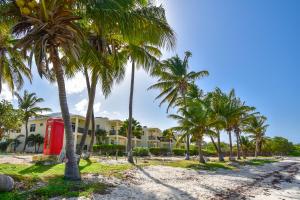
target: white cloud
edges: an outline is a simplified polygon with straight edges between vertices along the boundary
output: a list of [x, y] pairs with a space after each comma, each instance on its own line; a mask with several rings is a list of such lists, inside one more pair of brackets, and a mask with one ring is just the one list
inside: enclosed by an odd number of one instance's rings
[[[77, 103], [75, 105], [75, 111], [79, 112], [78, 113], [78, 114], [83, 115], [85, 115], [87, 110], [88, 104], [88, 100], [85, 98], [83, 99]], [[94, 106], [94, 112], [97, 113], [100, 111], [101, 103], [99, 102], [97, 103], [95, 103]]]
[[0, 95], [0, 99], [4, 99], [8, 101], [12, 101], [13, 99], [13, 94], [9, 88], [7, 84], [3, 84], [2, 86], [2, 90]]
[[85, 89], [86, 91], [86, 83], [84, 75], [81, 73], [77, 73], [74, 77], [70, 79], [66, 79], [65, 85], [67, 94], [77, 94], [83, 92]]
[[96, 112], [97, 116], [104, 117], [106, 117], [110, 119], [121, 119], [122, 117], [121, 113], [120, 113], [116, 111], [111, 112], [104, 110], [104, 111], [97, 113]]
[[83, 99], [76, 104], [75, 105], [75, 109], [80, 115], [84, 115], [86, 112], [87, 107], [88, 103], [88, 100], [87, 99]]

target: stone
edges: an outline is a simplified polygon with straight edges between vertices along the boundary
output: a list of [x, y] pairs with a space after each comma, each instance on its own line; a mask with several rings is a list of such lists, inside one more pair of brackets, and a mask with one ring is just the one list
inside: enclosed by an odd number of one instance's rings
[[0, 174], [0, 192], [8, 192], [14, 189], [14, 181], [11, 177], [6, 175]]

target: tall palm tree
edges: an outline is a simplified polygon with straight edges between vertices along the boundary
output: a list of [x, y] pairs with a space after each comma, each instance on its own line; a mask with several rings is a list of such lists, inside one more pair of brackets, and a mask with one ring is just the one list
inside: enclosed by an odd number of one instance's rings
[[31, 93], [26, 90], [25, 90], [22, 96], [20, 94], [16, 92], [14, 93], [17, 98], [18, 102], [19, 110], [20, 108], [23, 112], [23, 122], [25, 122], [25, 144], [24, 142], [23, 153], [25, 150], [27, 145], [28, 135], [28, 123], [30, 118], [39, 116], [42, 112], [48, 111], [52, 111], [51, 110], [50, 108], [39, 107], [38, 104], [44, 102], [44, 99], [36, 96], [36, 93]]
[[266, 123], [267, 118], [265, 116], [257, 115], [258, 116], [253, 116], [246, 127], [244, 128], [244, 132], [250, 133], [253, 134], [253, 135], [255, 139], [255, 157], [257, 157], [259, 155], [260, 151], [260, 145], [265, 134], [266, 130], [269, 125], [267, 124]]
[[[175, 105], [177, 100], [182, 97], [183, 106], [186, 110], [186, 96], [188, 88], [192, 86], [196, 80], [208, 75], [208, 71], [202, 71], [196, 72], [188, 70], [189, 66], [188, 60], [192, 56], [191, 52], [187, 51], [183, 60], [180, 59], [178, 55], [166, 60], [162, 61], [161, 65], [158, 66], [154, 71], [153, 75], [159, 78], [158, 82], [149, 87], [148, 89], [160, 89], [161, 93], [155, 98], [158, 99], [163, 98], [160, 103], [160, 107], [163, 103], [168, 102], [167, 113], [171, 107]], [[187, 145], [186, 154], [186, 159], [189, 160], [189, 144], [190, 138], [189, 134], [186, 134], [186, 147]]]
[[[80, 27], [74, 22], [81, 18], [74, 14], [73, 1], [57, 0], [48, 1], [42, 0], [29, 12], [21, 12], [21, 16], [17, 21], [13, 28], [13, 33], [19, 37], [15, 47], [23, 50], [24, 52], [29, 51], [30, 53], [30, 60], [34, 58], [40, 76], [44, 76], [48, 77], [51, 71], [54, 76], [58, 86], [60, 106], [64, 123], [66, 138], [66, 155], [68, 162], [66, 163], [65, 174], [65, 179], [79, 180], [80, 176], [74, 149], [74, 139], [66, 95], [64, 76], [64, 70], [62, 65], [60, 52], [71, 57], [78, 57], [79, 48], [83, 37]], [[50, 62], [52, 65], [52, 69], [50, 69]]]
[[16, 89], [20, 89], [23, 85], [24, 82], [23, 77], [24, 76], [31, 80], [31, 74], [30, 69], [25, 66], [24, 62], [24, 58], [18, 49], [14, 49], [14, 44], [15, 42], [10, 32], [10, 28], [11, 28], [8, 24], [4, 23], [0, 23], [0, 78], [0, 92], [1, 94], [3, 82], [4, 83], [6, 83], [9, 87], [12, 92]]
[[[104, 66], [105, 70], [101, 70], [96, 77], [102, 78], [102, 90], [105, 95], [109, 93], [114, 79], [118, 81], [123, 79], [125, 70], [124, 69], [128, 58], [131, 60], [136, 59], [133, 65], [137, 66], [142, 63], [143, 64], [149, 61], [150, 45], [160, 46], [172, 45], [174, 41], [174, 35], [166, 20], [163, 8], [150, 5], [148, 5], [148, 1], [140, 0], [131, 0], [127, 1], [117, 0], [113, 2], [105, 1], [100, 1], [89, 4], [87, 16], [89, 17], [92, 25], [93, 33], [89, 39], [90, 47], [87, 52], [93, 51], [92, 55], [86, 56], [89, 65], [92, 65], [92, 77], [95, 72], [95, 64]], [[92, 84], [97, 80], [92, 78], [91, 80], [91, 90], [89, 104], [87, 114], [86, 127], [88, 127], [92, 107], [94, 99], [93, 91], [95, 91], [96, 84]], [[108, 65], [107, 59], [102, 58], [112, 54], [114, 63], [112, 65], [117, 66], [115, 70], [110, 70], [109, 74], [107, 69], [114, 69]], [[81, 141], [78, 153], [80, 153], [86, 137], [84, 133]], [[133, 160], [131, 155], [128, 160]], [[142, 47], [139, 49], [131, 47]], [[131, 87], [132, 93], [133, 95], [133, 87]], [[141, 50], [148, 51], [143, 53]], [[156, 55], [159, 52], [155, 50]], [[107, 85], [110, 87], [103, 87]], [[152, 54], [154, 51], [153, 47]], [[147, 66], [142, 66], [146, 68]]]

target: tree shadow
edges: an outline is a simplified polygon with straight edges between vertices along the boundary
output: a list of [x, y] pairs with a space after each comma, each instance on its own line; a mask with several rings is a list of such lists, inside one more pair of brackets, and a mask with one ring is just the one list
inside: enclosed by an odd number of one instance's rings
[[180, 189], [173, 186], [169, 185], [165, 183], [164, 183], [158, 179], [157, 179], [152, 176], [141, 167], [136, 165], [135, 165], [138, 169], [139, 170], [146, 176], [156, 183], [166, 187], [173, 191], [173, 192], [177, 193], [181, 195], [182, 193], [182, 195], [187, 196], [187, 198], [192, 200], [196, 200], [197, 199], [193, 197], [188, 193]]
[[85, 160], [83, 160], [87, 162], [83, 165], [79, 165], [79, 167], [80, 171], [89, 166], [92, 165], [92, 161], [89, 159]]
[[36, 165], [32, 165], [29, 167], [24, 169], [19, 172], [22, 175], [26, 175], [30, 174], [29, 175], [33, 173], [36, 173], [41, 174], [49, 170], [55, 166], [56, 166], [56, 164], [48, 165], [34, 164]]

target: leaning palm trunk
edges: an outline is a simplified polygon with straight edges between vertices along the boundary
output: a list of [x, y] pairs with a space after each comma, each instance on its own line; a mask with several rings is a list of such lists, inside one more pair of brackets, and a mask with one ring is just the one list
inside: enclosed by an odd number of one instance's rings
[[28, 132], [28, 119], [26, 119], [25, 122], [25, 138], [23, 150], [23, 154], [25, 152], [27, 144]]
[[127, 150], [128, 162], [130, 163], [134, 163], [133, 157], [132, 146], [132, 113], [133, 99], [134, 85], [135, 67], [135, 63], [136, 62], [132, 61], [132, 65], [131, 82], [130, 88], [129, 105], [129, 110], [128, 127], [127, 145]]
[[201, 139], [198, 139], [197, 144], [198, 142], [198, 147], [199, 159], [200, 164], [201, 163], [205, 163], [205, 160], [203, 156], [202, 147], [202, 137]]
[[235, 131], [236, 136], [237, 150], [237, 159], [241, 160], [239, 159], [241, 159], [240, 154], [240, 147], [239, 136], [238, 131]]
[[217, 136], [218, 148], [219, 152], [218, 150], [218, 155], [219, 161], [224, 161], [224, 158], [221, 147], [221, 143], [219, 130], [217, 130], [218, 135]]
[[210, 138], [217, 153], [219, 152], [219, 150], [215, 142], [213, 137], [210, 135]]
[[232, 141], [231, 131], [228, 131], [229, 138], [230, 150], [229, 160], [234, 160], [233, 152]]
[[80, 155], [82, 154], [82, 150], [85, 143], [86, 139], [89, 129], [90, 122], [92, 117], [94, 101], [95, 99], [95, 95], [97, 83], [97, 77], [94, 73], [92, 76], [90, 91], [89, 94], [88, 108], [87, 108], [85, 124], [84, 132], [78, 148], [77, 150], [77, 154]]
[[[190, 160], [190, 137], [189, 133], [187, 133], [186, 138], [186, 155], [185, 160]], [[186, 100], [185, 94], [182, 94], [184, 102], [184, 106], [186, 112], [187, 109]]]
[[66, 179], [75, 180], [81, 180], [79, 170], [77, 163], [74, 146], [74, 137], [72, 131], [72, 127], [70, 117], [67, 100], [66, 95], [65, 85], [64, 78], [64, 73], [61, 65], [60, 60], [58, 53], [57, 47], [52, 47], [50, 53], [50, 58], [53, 64], [53, 66], [57, 82], [59, 94], [59, 98], [62, 115], [64, 121], [64, 125], [66, 138], [66, 144], [65, 148], [66, 150], [66, 156], [67, 160], [65, 169], [65, 173], [64, 175]]

